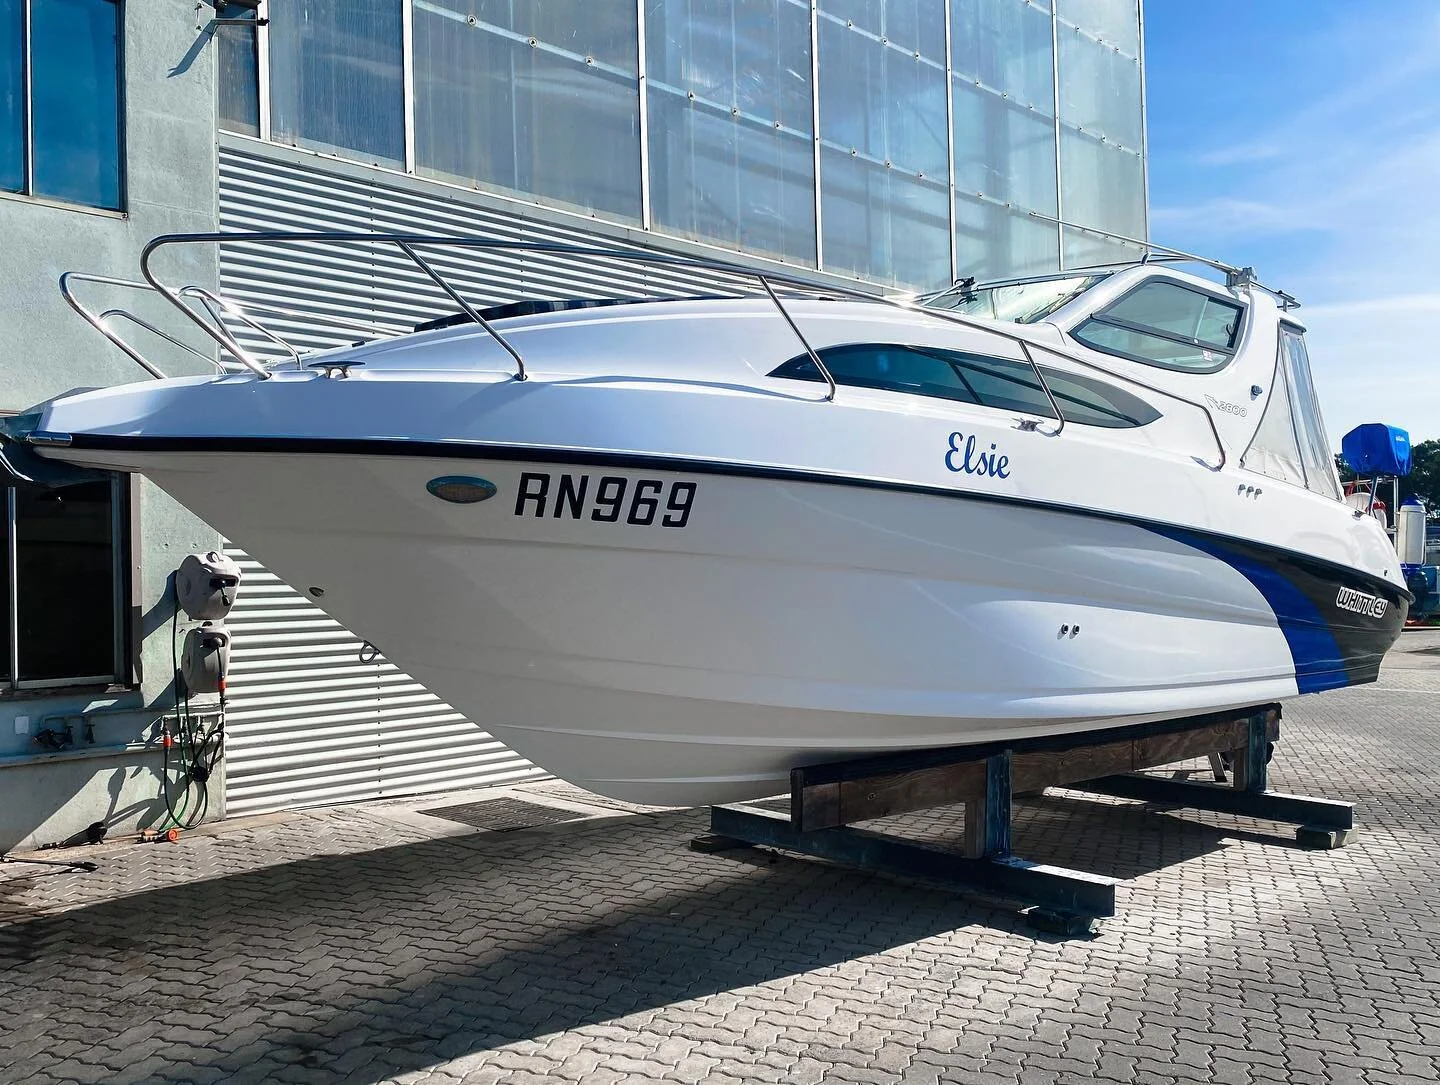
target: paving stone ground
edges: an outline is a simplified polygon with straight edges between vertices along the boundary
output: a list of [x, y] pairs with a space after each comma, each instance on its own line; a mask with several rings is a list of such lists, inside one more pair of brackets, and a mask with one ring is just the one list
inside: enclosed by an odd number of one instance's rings
[[[1021, 804], [1014, 844], [1023, 856], [1124, 878], [1117, 916], [1089, 941], [1036, 936], [1011, 906], [766, 852], [691, 853], [686, 844], [707, 826], [703, 811], [635, 811], [555, 782], [520, 789], [536, 801], [589, 807], [606, 816], [532, 831], [484, 832], [417, 812], [480, 797], [445, 796], [254, 819], [168, 845], [110, 846], [43, 855], [94, 860], [95, 872], [0, 865], [0, 1082], [389, 1082], [938, 1083], [1415, 1083], [1440, 1079], [1440, 659], [1436, 635], [1407, 633], [1376, 685], [1292, 702], [1271, 776], [1275, 788], [1359, 802], [1362, 834], [1340, 852], [1300, 851], [1280, 826], [1055, 792]], [[932, 839], [955, 832], [953, 813], [905, 823]]]

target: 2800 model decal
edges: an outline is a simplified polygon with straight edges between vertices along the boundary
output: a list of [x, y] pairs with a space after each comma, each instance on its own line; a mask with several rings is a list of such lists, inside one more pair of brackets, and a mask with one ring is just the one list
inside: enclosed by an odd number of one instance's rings
[[688, 523], [698, 487], [696, 482], [679, 481], [668, 484], [660, 480], [644, 479], [631, 480], [621, 476], [602, 476], [596, 481], [586, 474], [560, 474], [557, 479], [549, 473], [522, 472], [513, 515], [522, 516], [583, 519], [607, 523], [623, 522], [637, 527], [657, 524], [670, 528], [684, 528]]
[[1371, 595], [1346, 587], [1340, 587], [1336, 599], [1336, 607], [1365, 616], [1378, 619], [1384, 616], [1388, 608], [1388, 601], [1383, 598]]

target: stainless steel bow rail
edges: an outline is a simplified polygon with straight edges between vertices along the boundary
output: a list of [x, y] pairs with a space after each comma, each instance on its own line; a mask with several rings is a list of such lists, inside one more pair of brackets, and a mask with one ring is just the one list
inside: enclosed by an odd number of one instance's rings
[[[141, 253], [140, 267], [144, 282], [71, 272], [61, 276], [60, 287], [65, 300], [78, 314], [154, 378], [166, 375], [118, 332], [113, 324], [125, 319], [226, 372], [224, 365], [124, 308], [111, 308], [97, 314], [78, 301], [71, 284], [83, 282], [153, 291], [161, 295], [237, 363], [263, 380], [272, 376], [270, 368], [244, 348], [227, 325], [226, 317], [249, 328], [301, 364], [301, 352], [251, 316], [251, 311], [310, 320], [314, 315], [270, 304], [241, 304], [198, 286], [172, 287], [161, 280], [151, 264], [156, 254], [170, 247], [199, 244], [234, 244], [379, 245], [391, 247], [405, 256], [508, 354], [515, 364], [515, 379], [522, 381], [529, 377], [522, 354], [419, 250], [439, 247], [503, 253], [535, 253], [583, 259], [614, 260], [718, 273], [757, 284], [793, 333], [827, 385], [826, 402], [835, 400], [838, 383], [785, 305], [777, 286], [811, 297], [840, 297], [895, 307], [995, 335], [1013, 344], [1033, 373], [1050, 406], [1056, 424], [1046, 435], [1059, 436], [1067, 423], [1036, 355], [1039, 351], [1198, 410], [1205, 419], [1219, 453], [1218, 465], [1196, 460], [1214, 472], [1225, 468], [1227, 453], [1210, 409], [1205, 405], [1052, 346], [1038, 343], [1004, 327], [946, 310], [924, 307], [912, 297], [885, 296], [855, 288], [814, 282], [780, 272], [761, 270], [732, 262], [654, 252], [650, 250], [586, 246], [462, 236], [354, 232], [254, 231], [162, 235], [152, 240]], [[359, 322], [334, 320], [335, 324], [382, 338], [402, 333]], [[739, 284], [729, 283], [725, 289], [739, 290]]]

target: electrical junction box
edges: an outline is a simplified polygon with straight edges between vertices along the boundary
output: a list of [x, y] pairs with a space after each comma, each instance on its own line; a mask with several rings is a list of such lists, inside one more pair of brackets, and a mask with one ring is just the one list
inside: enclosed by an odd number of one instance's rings
[[223, 689], [228, 670], [231, 636], [223, 625], [208, 622], [187, 632], [181, 658], [181, 678], [187, 691], [192, 695], [215, 694]]
[[205, 554], [190, 554], [183, 560], [176, 574], [175, 583], [179, 606], [192, 621], [205, 621], [223, 620], [233, 605], [241, 574], [236, 562], [219, 552], [211, 551]]

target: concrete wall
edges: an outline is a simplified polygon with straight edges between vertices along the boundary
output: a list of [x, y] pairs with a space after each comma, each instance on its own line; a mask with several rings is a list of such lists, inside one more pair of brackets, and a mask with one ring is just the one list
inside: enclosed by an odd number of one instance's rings
[[[124, 6], [124, 136], [127, 206], [123, 214], [76, 209], [19, 197], [0, 199], [0, 280], [5, 296], [0, 308], [0, 411], [18, 411], [75, 387], [107, 385], [150, 378], [97, 334], [63, 303], [56, 281], [68, 269], [138, 280], [139, 250], [156, 234], [217, 229], [215, 150], [215, 46], [197, 30], [195, 6], [175, 0], [128, 0]], [[161, 750], [154, 721], [174, 703], [168, 576], [186, 553], [218, 547], [218, 533], [139, 478], [132, 488], [136, 514], [132, 608], [140, 651], [138, 687], [94, 690], [0, 692], [0, 852], [61, 841], [99, 820], [115, 834], [164, 821], [165, 808], [159, 797]], [[177, 333], [184, 322], [165, 304], [124, 289], [81, 286], [76, 292], [97, 311], [123, 303]], [[196, 247], [157, 268], [171, 281], [214, 286], [217, 263], [212, 247]], [[133, 337], [170, 374], [205, 370], [201, 361], [140, 334]], [[41, 753], [32, 736], [44, 726], [60, 727], [69, 722], [77, 746], [58, 753]], [[210, 781], [211, 814], [223, 814], [223, 771]], [[198, 346], [206, 341], [192, 330], [184, 337]], [[87, 719], [94, 741], [84, 738]]]

